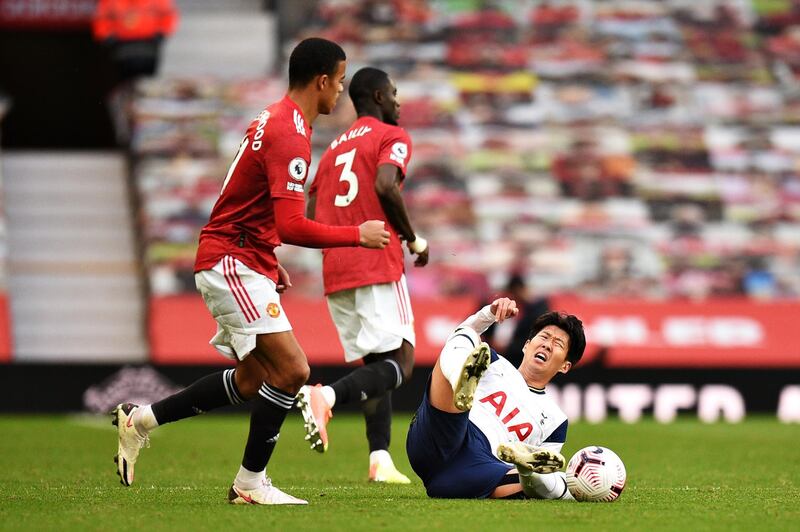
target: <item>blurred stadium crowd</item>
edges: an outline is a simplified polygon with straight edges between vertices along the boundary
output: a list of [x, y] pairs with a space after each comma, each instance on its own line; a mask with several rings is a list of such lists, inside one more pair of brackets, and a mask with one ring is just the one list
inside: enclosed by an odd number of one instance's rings
[[[800, 292], [800, 2], [792, 0], [615, 1], [326, 0], [319, 2], [313, 22], [297, 39], [317, 34], [341, 42], [348, 55], [348, 75], [367, 64], [387, 69], [397, 81], [403, 124], [414, 140], [414, 157], [404, 193], [416, 228], [431, 242], [431, 264], [423, 269], [408, 268], [409, 287], [415, 298], [461, 295], [487, 297], [501, 289], [512, 274], [522, 275], [539, 293], [577, 293], [585, 297], [706, 298], [710, 297], [797, 298]], [[192, 269], [198, 232], [207, 219], [244, 129], [265, 103], [281, 98], [286, 83], [282, 78], [225, 81], [209, 78], [155, 79], [139, 82], [130, 109], [135, 174], [141, 198], [141, 222], [152, 291], [156, 296], [195, 290]], [[293, 277], [296, 293], [321, 295], [320, 251], [284, 246], [279, 255]], [[314, 160], [353, 119], [354, 111], [345, 93], [334, 114], [314, 123]]]

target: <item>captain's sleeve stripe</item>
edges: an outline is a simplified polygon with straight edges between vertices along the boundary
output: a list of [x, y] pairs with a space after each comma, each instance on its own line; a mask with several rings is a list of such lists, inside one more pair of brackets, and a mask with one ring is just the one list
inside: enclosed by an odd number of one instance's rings
[[568, 420], [565, 420], [561, 425], [552, 432], [548, 438], [544, 440], [544, 442], [559, 443], [563, 443], [566, 441], [566, 437], [568, 425]]

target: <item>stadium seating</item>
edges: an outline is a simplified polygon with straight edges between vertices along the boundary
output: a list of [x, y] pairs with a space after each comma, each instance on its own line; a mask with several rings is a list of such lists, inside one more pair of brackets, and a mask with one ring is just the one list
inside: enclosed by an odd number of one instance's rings
[[[414, 155], [405, 194], [416, 228], [432, 242], [432, 262], [426, 269], [409, 269], [409, 281], [416, 298], [467, 295], [482, 298], [500, 289], [511, 271], [522, 273], [539, 292], [572, 292], [593, 297], [624, 296], [703, 299], [711, 297], [794, 298], [800, 296], [800, 100], [796, 86], [800, 63], [799, 14], [790, 2], [742, 1], [501, 1], [481, 10], [474, 1], [329, 1], [319, 3], [315, 25], [297, 38], [315, 34], [340, 41], [348, 51], [350, 73], [369, 63], [389, 70], [398, 84], [403, 124], [414, 139]], [[141, 83], [134, 109], [134, 149], [152, 291], [162, 295], [194, 290], [191, 271], [197, 234], [208, 215], [245, 126], [264, 104], [282, 96], [283, 79], [227, 81], [197, 78]], [[319, 252], [284, 246], [280, 259], [290, 267], [298, 293], [320, 295]], [[314, 157], [353, 119], [353, 108], [344, 96], [334, 114], [315, 122]]]

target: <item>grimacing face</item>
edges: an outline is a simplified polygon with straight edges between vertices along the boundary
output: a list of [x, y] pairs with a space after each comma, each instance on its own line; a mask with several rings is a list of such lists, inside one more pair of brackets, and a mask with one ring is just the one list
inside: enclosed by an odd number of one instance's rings
[[534, 377], [544, 385], [558, 373], [566, 373], [573, 366], [567, 359], [570, 342], [568, 333], [555, 325], [548, 325], [540, 331], [524, 345], [523, 350], [524, 357], [520, 369], [523, 375], [528, 374]]
[[340, 96], [344, 89], [344, 83], [346, 67], [346, 60], [339, 62], [333, 75], [325, 77], [326, 83], [322, 90], [322, 96], [319, 105], [319, 113], [327, 115], [333, 111]]

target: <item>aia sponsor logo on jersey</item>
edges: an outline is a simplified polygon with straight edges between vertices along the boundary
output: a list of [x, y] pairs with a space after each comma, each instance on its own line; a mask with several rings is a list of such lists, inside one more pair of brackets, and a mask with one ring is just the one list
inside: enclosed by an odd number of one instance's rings
[[266, 310], [267, 314], [271, 317], [273, 318], [277, 318], [279, 317], [281, 312], [280, 309], [279, 305], [276, 303], [272, 302], [267, 305]]
[[294, 111], [293, 118], [294, 122], [297, 132], [305, 137], [306, 136], [306, 131], [304, 125], [304, 120], [296, 108]]
[[479, 399], [479, 402], [490, 405], [495, 411], [496, 415], [506, 427], [509, 433], [515, 433], [519, 441], [523, 441], [530, 436], [533, 431], [533, 425], [523, 419], [517, 417], [521, 412], [517, 406], [509, 404], [509, 408], [506, 412], [506, 403], [509, 395], [502, 391], [497, 391]]

